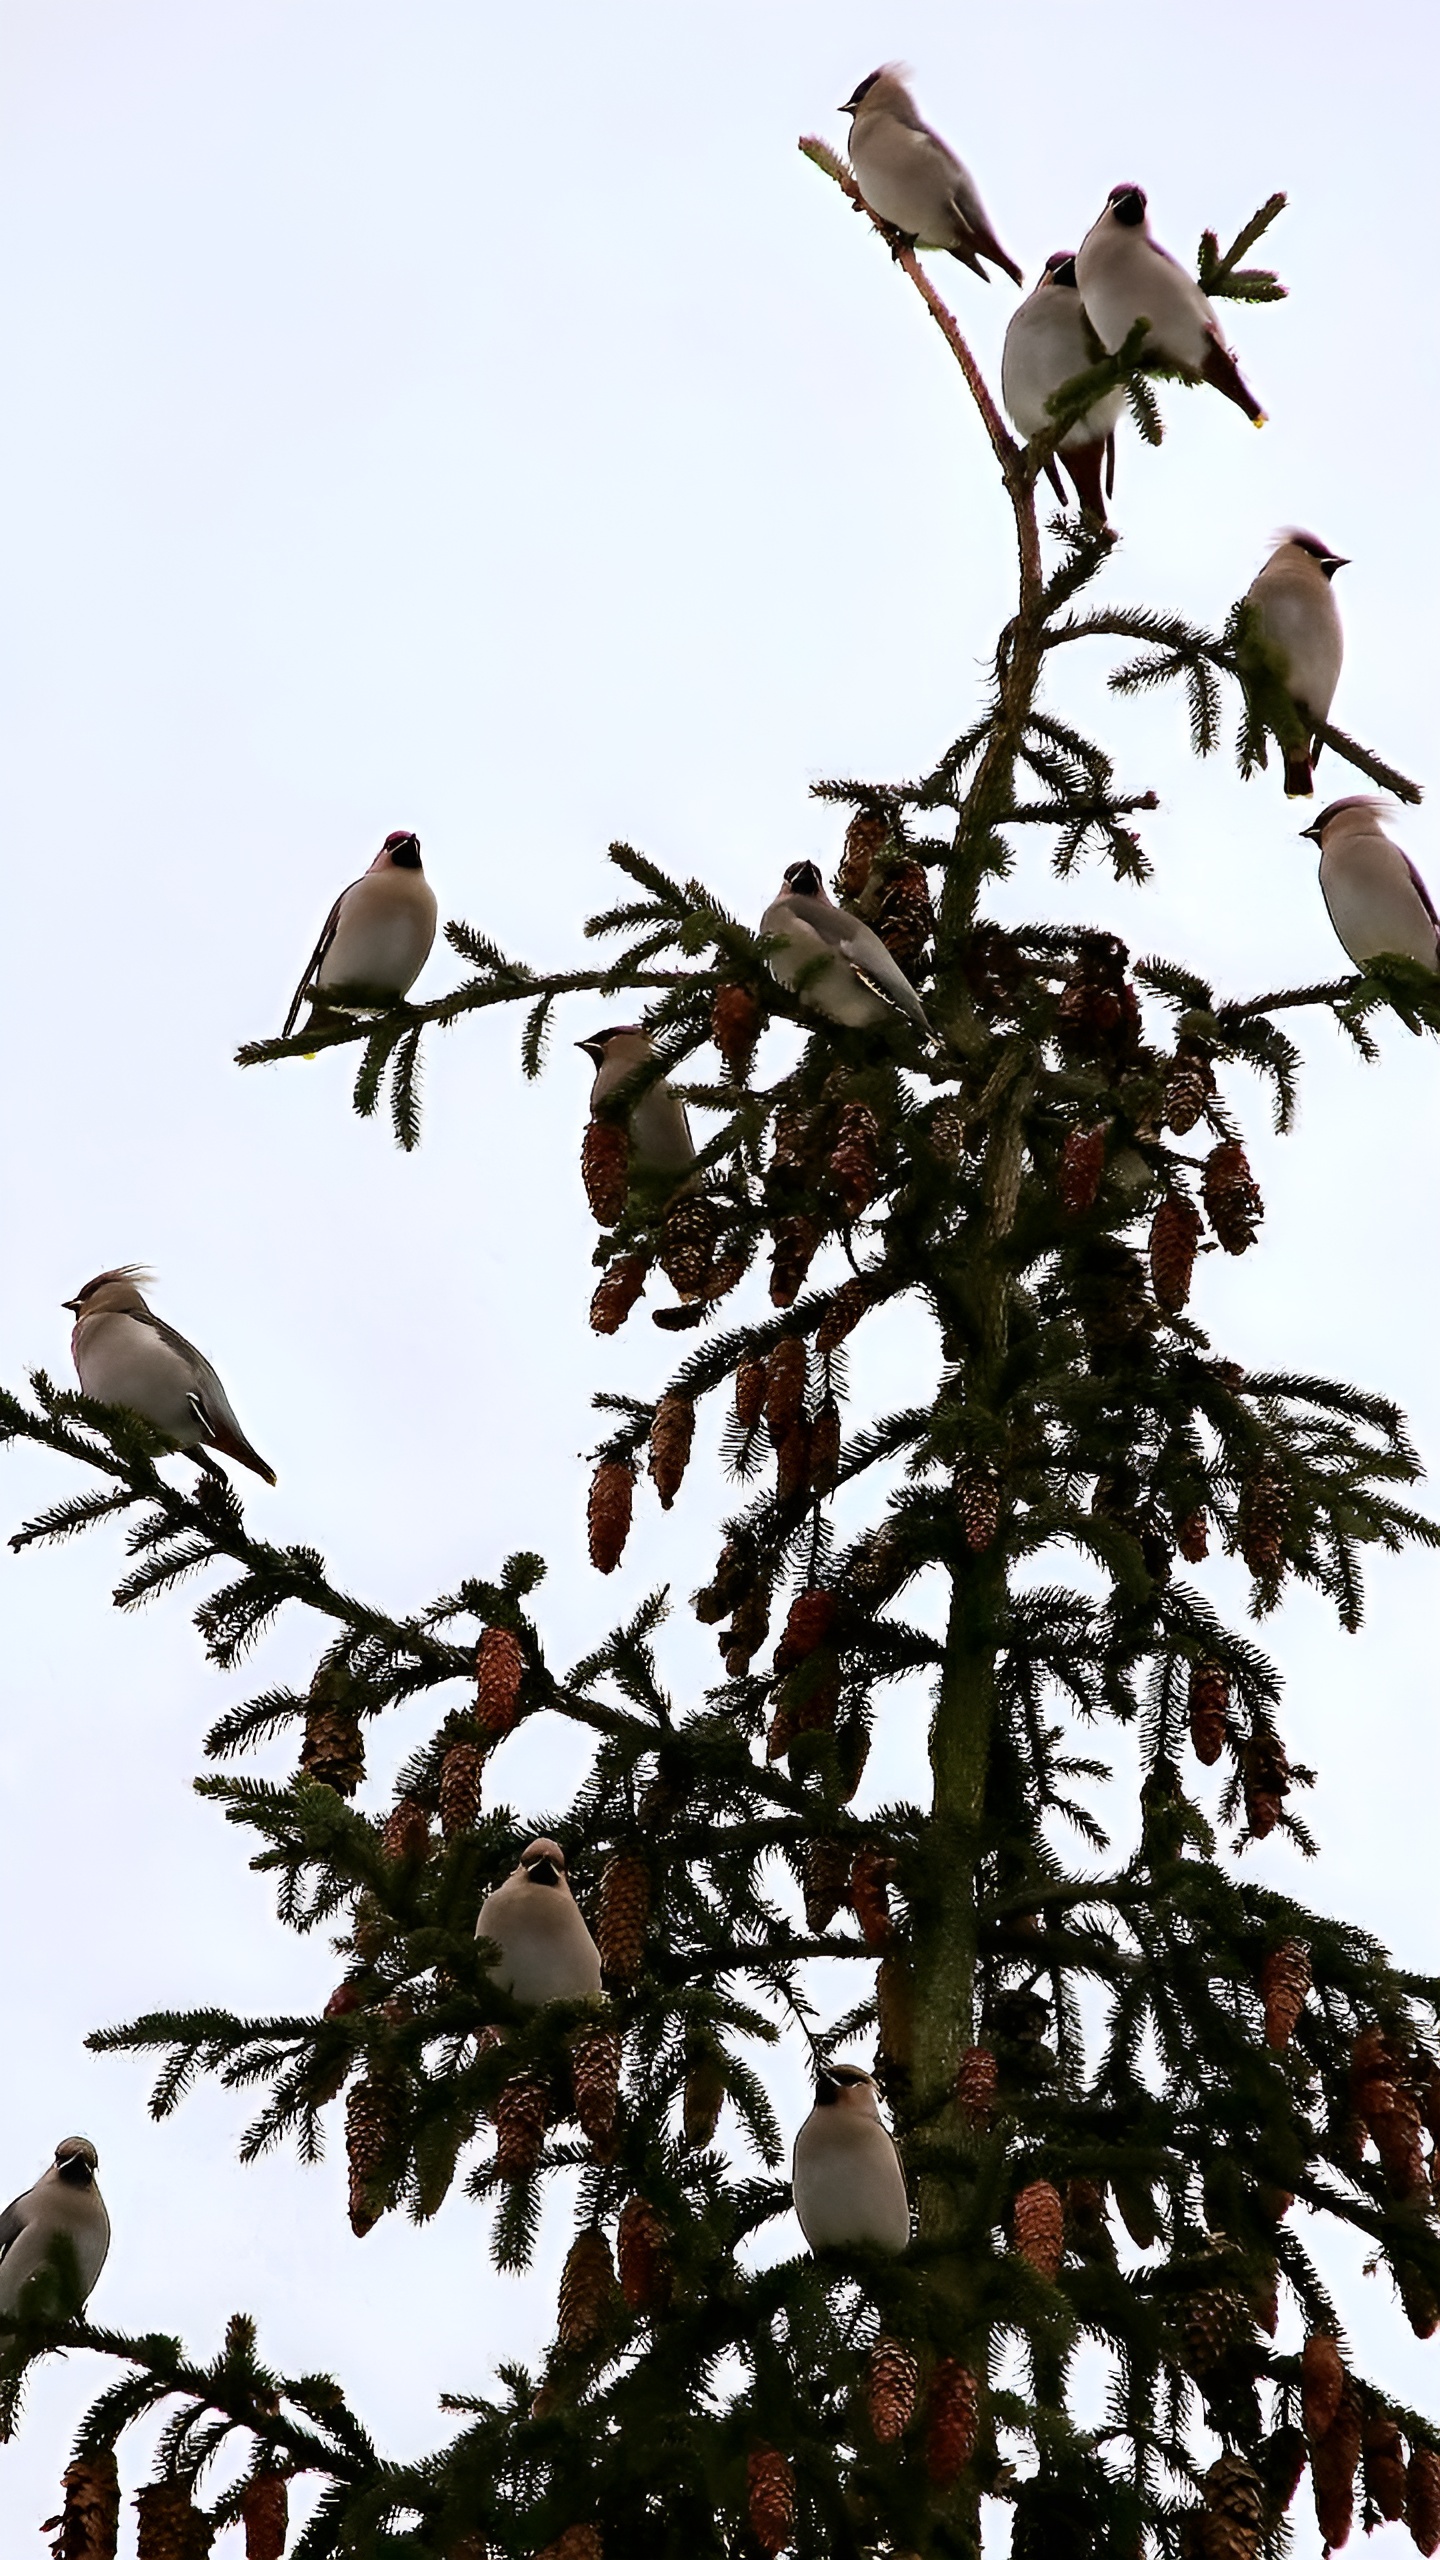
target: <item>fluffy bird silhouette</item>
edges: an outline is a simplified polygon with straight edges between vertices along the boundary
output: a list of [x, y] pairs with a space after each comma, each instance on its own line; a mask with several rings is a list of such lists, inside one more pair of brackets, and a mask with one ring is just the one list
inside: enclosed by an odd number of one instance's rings
[[108, 2215], [96, 2181], [99, 2153], [85, 2137], [71, 2136], [57, 2144], [53, 2163], [33, 2186], [14, 2200], [0, 2216], [0, 2312], [12, 2312], [27, 2281], [46, 2261], [56, 2240], [67, 2239], [73, 2248], [84, 2299], [88, 2299], [102, 2270], [111, 2238]]
[[1240, 663], [1244, 673], [1247, 657], [1283, 684], [1301, 736], [1282, 740], [1287, 797], [1308, 797], [1313, 793], [1313, 767], [1321, 749], [1317, 734], [1327, 720], [1343, 661], [1343, 631], [1331, 583], [1337, 571], [1350, 564], [1312, 535], [1296, 529], [1279, 535], [1270, 558], [1252, 582], [1243, 602], [1249, 610], [1249, 629], [1241, 646]]
[[136, 1282], [151, 1275], [132, 1264], [100, 1273], [63, 1304], [76, 1318], [70, 1345], [82, 1392], [96, 1401], [127, 1409], [150, 1424], [211, 1474], [222, 1474], [204, 1452], [212, 1447], [274, 1484], [276, 1475], [243, 1435], [219, 1376], [202, 1354], [150, 1309]]
[[1019, 285], [1023, 272], [998, 243], [970, 173], [935, 132], [919, 117], [900, 65], [889, 64], [866, 76], [840, 111], [852, 118], [849, 156], [865, 204], [881, 219], [918, 246], [948, 251], [988, 283], [982, 259], [1002, 269]]
[[1105, 208], [1084, 239], [1076, 256], [1077, 282], [1084, 306], [1105, 349], [1116, 352], [1140, 318], [1151, 324], [1145, 351], [1164, 357], [1194, 379], [1208, 381], [1257, 425], [1265, 424], [1264, 412], [1244, 381], [1222, 335], [1216, 312], [1196, 280], [1149, 233], [1145, 190], [1132, 184], [1112, 189]]
[[435, 895], [423, 873], [419, 840], [411, 830], [391, 832], [367, 871], [337, 897], [290, 1006], [281, 1037], [292, 1036], [303, 1004], [312, 1006], [307, 1029], [319, 1027], [332, 1014], [345, 1011], [347, 994], [356, 1010], [404, 997], [418, 975], [433, 945], [438, 911]]
[[1330, 921], [1349, 957], [1361, 968], [1385, 953], [1407, 958], [1440, 974], [1440, 918], [1419, 871], [1381, 825], [1388, 805], [1372, 796], [1353, 796], [1330, 804], [1301, 835], [1320, 846], [1319, 880]]
[[781, 889], [761, 918], [759, 933], [777, 943], [767, 962], [776, 979], [837, 1025], [864, 1029], [899, 1015], [935, 1047], [941, 1046], [917, 993], [880, 937], [862, 920], [836, 905], [827, 893], [818, 864], [803, 860], [786, 869]]
[[[1065, 385], [1090, 369], [1096, 360], [1091, 330], [1078, 287], [1075, 256], [1057, 252], [1048, 259], [1039, 284], [1011, 316], [1002, 350], [1001, 387], [1006, 408], [1019, 433], [1028, 441], [1054, 425], [1048, 403]], [[1122, 389], [1104, 393], [1067, 430], [1045, 469], [1063, 505], [1068, 498], [1056, 461], [1063, 462], [1083, 508], [1101, 523], [1106, 523], [1106, 481], [1113, 492], [1114, 432], [1125, 403]]]
[[[650, 1083], [629, 1107], [626, 1117], [634, 1171], [650, 1180], [677, 1182], [694, 1166], [695, 1150], [686, 1111], [663, 1076]], [[593, 1060], [596, 1070], [590, 1097], [592, 1115], [654, 1054], [650, 1036], [641, 1026], [623, 1025], [602, 1030], [575, 1045]]]
[[598, 1998], [602, 1989], [599, 1951], [573, 1898], [562, 1848], [550, 1838], [536, 1838], [525, 1848], [515, 1869], [481, 1906], [475, 1936], [493, 1941], [500, 1951], [492, 1966], [497, 1984], [523, 2007], [537, 2007], [556, 2000]]
[[819, 2071], [814, 2108], [797, 2133], [792, 2162], [792, 2192], [797, 2217], [811, 2250], [870, 2245], [898, 2255], [910, 2239], [910, 2209], [903, 2171], [895, 2144], [878, 2111], [876, 2084], [868, 2074], [853, 2065], [835, 2064]]

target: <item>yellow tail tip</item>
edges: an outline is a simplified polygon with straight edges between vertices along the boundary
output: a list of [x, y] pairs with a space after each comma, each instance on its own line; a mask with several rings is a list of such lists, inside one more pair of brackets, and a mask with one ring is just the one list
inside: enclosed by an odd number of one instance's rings
[[1254, 424], [1257, 429], [1263, 428], [1268, 422], [1268, 415], [1262, 411], [1255, 417]]

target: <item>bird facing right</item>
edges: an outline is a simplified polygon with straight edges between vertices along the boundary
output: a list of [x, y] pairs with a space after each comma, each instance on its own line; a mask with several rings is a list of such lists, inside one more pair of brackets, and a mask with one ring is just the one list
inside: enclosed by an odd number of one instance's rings
[[792, 2168], [792, 2191], [797, 2216], [811, 2251], [871, 2245], [894, 2255], [906, 2249], [910, 2236], [910, 2208], [902, 2166], [893, 2140], [879, 2114], [875, 2083], [867, 2073], [851, 2065], [835, 2064], [819, 2071], [814, 2107], [796, 2135]]
[[76, 1318], [70, 1345], [82, 1392], [98, 1402], [122, 1407], [138, 1415], [212, 1474], [220, 1473], [203, 1452], [214, 1447], [274, 1485], [275, 1473], [245, 1438], [214, 1368], [193, 1346], [150, 1310], [136, 1283], [146, 1272], [131, 1264], [100, 1273], [64, 1305]]
[[1019, 285], [1023, 273], [997, 241], [969, 171], [919, 116], [899, 66], [885, 65], [862, 80], [841, 111], [852, 118], [849, 158], [862, 195], [870, 211], [918, 246], [948, 251], [988, 283], [982, 259], [1003, 269]]
[[281, 1037], [291, 1036], [304, 1003], [312, 1007], [307, 1029], [318, 1027], [348, 1003], [363, 1011], [404, 998], [422, 968], [433, 943], [438, 913], [436, 897], [423, 873], [418, 837], [410, 830], [391, 831], [368, 870], [336, 899], [290, 1006]]
[[1281, 537], [1244, 597], [1249, 622], [1239, 650], [1242, 675], [1249, 657], [1260, 671], [1281, 682], [1294, 714], [1295, 732], [1282, 737], [1286, 797], [1306, 797], [1313, 793], [1313, 765], [1319, 753], [1318, 734], [1328, 717], [1343, 659], [1343, 630], [1330, 581], [1348, 562], [1310, 534], [1293, 529]]
[[1194, 378], [1209, 382], [1258, 425], [1265, 423], [1263, 411], [1244, 382], [1222, 336], [1216, 312], [1199, 285], [1148, 231], [1146, 192], [1134, 184], [1112, 188], [1106, 206], [1085, 237], [1076, 258], [1078, 284], [1084, 306], [1104, 346], [1112, 353], [1120, 348], [1139, 319], [1150, 323], [1145, 352], [1163, 357]]
[[500, 1952], [492, 1967], [497, 1985], [523, 2007], [540, 2007], [551, 2001], [599, 1998], [602, 1989], [599, 1951], [572, 1895], [563, 1849], [552, 1839], [538, 1838], [529, 1843], [512, 1873], [484, 1901], [476, 1925], [476, 1938], [492, 1940]]
[[96, 2180], [98, 2153], [85, 2137], [71, 2136], [57, 2144], [53, 2165], [0, 2215], [0, 2311], [12, 2313], [25, 2283], [44, 2265], [55, 2240], [65, 2237], [73, 2248], [84, 2299], [88, 2299], [101, 2272], [109, 2247], [110, 2223]]
[[1382, 955], [1405, 957], [1440, 975], [1440, 919], [1419, 872], [1381, 826], [1386, 804], [1369, 796], [1353, 796], [1330, 804], [1302, 834], [1320, 847], [1319, 879], [1330, 920], [1349, 957], [1361, 968]]

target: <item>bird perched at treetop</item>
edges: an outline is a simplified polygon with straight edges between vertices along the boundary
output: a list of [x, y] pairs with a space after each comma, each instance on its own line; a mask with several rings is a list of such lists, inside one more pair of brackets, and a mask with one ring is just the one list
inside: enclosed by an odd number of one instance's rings
[[841, 111], [852, 118], [849, 158], [863, 198], [872, 212], [918, 246], [948, 251], [987, 282], [982, 258], [1001, 268], [1019, 285], [1023, 272], [999, 245], [968, 170], [919, 116], [899, 65], [885, 65], [862, 80]]
[[1316, 734], [1326, 723], [1342, 664], [1344, 635], [1330, 580], [1348, 562], [1310, 534], [1294, 529], [1280, 536], [1269, 559], [1253, 581], [1244, 599], [1245, 616], [1237, 662], [1257, 707], [1275, 729], [1284, 756], [1286, 796], [1303, 797], [1313, 793], [1313, 765], [1320, 752]]
[[98, 2153], [85, 2137], [71, 2136], [57, 2144], [53, 2165], [0, 2215], [0, 2312], [13, 2313], [24, 2285], [46, 2261], [56, 2239], [68, 2239], [73, 2247], [84, 2300], [94, 2290], [111, 2241], [108, 2215], [96, 2181]]
[[1141, 318], [1151, 325], [1144, 352], [1160, 356], [1224, 393], [1258, 426], [1265, 422], [1263, 411], [1244, 382], [1222, 336], [1217, 315], [1200, 286], [1150, 234], [1146, 215], [1147, 197], [1137, 185], [1112, 188], [1105, 208], [1086, 236], [1076, 256], [1077, 281], [1085, 309], [1105, 349], [1115, 353]]
[[[1040, 282], [1012, 316], [1005, 336], [1001, 369], [1002, 397], [1014, 425], [1027, 441], [1054, 427], [1048, 403], [1064, 386], [1090, 369], [1097, 360], [1096, 341], [1080, 296], [1074, 254], [1057, 253], [1048, 258]], [[1113, 491], [1114, 431], [1124, 405], [1124, 391], [1118, 388], [1102, 394], [1064, 434], [1057, 450], [1069, 473], [1082, 507], [1102, 524], [1107, 521], [1102, 466], [1108, 466], [1109, 485]], [[1046, 462], [1046, 471], [1063, 505], [1069, 501], [1054, 455]]]
[[291, 1004], [281, 1037], [290, 1037], [304, 1002], [313, 1008], [308, 1028], [318, 1027], [332, 1011], [377, 1009], [404, 997], [421, 970], [433, 944], [438, 911], [435, 895], [423, 873], [418, 837], [406, 829], [390, 833], [368, 870], [337, 898]]
[[[695, 1149], [685, 1108], [662, 1076], [649, 1084], [625, 1112], [633, 1171], [641, 1177], [675, 1184], [692, 1170]], [[601, 1031], [575, 1044], [594, 1061], [596, 1072], [590, 1095], [591, 1116], [654, 1055], [650, 1035], [639, 1026], [615, 1026]]]
[[833, 1022], [846, 1027], [866, 1028], [899, 1014], [936, 1047], [941, 1046], [914, 988], [881, 938], [859, 918], [835, 905], [827, 893], [818, 864], [806, 860], [787, 867], [782, 888], [761, 918], [760, 933], [779, 945], [767, 957], [774, 977]]
[[568, 1879], [564, 1852], [555, 1841], [540, 1837], [526, 1847], [516, 1868], [482, 1905], [476, 1926], [476, 1938], [492, 1940], [501, 1952], [492, 1964], [496, 1982], [520, 2005], [533, 2008], [551, 2001], [599, 1998], [601, 1991], [600, 1954], [574, 1899]]
[[1331, 923], [1351, 959], [1362, 969], [1378, 956], [1394, 953], [1440, 975], [1440, 919], [1419, 872], [1382, 828], [1387, 804], [1369, 796], [1353, 796], [1330, 804], [1302, 834], [1320, 847], [1319, 879]]
[[93, 1278], [64, 1306], [76, 1316], [70, 1347], [83, 1393], [99, 1402], [125, 1408], [143, 1419], [213, 1475], [221, 1473], [204, 1454], [206, 1446], [236, 1460], [273, 1485], [276, 1475], [245, 1438], [214, 1368], [193, 1346], [150, 1310], [136, 1283], [150, 1275], [133, 1264], [106, 1271]]
[[792, 2189], [796, 2214], [811, 2250], [871, 2245], [893, 2254], [904, 2250], [910, 2239], [910, 2210], [903, 2171], [895, 2145], [879, 2114], [875, 2083], [863, 2070], [839, 2063], [819, 2071], [815, 2105], [796, 2136], [792, 2168]]

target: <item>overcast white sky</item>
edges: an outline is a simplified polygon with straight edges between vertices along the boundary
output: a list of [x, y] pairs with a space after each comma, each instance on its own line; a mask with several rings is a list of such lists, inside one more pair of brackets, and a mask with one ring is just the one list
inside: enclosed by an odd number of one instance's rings
[[[63, 1298], [96, 1268], [133, 1256], [161, 1274], [156, 1304], [212, 1354], [280, 1486], [254, 1500], [257, 1525], [322, 1545], [340, 1579], [401, 1609], [528, 1543], [552, 1559], [544, 1623], [562, 1661], [658, 1579], [690, 1591], [714, 1558], [707, 1468], [666, 1523], [646, 1509], [623, 1574], [602, 1587], [582, 1556], [583, 1470], [594, 1387], [654, 1388], [666, 1351], [642, 1318], [610, 1346], [585, 1331], [590, 1230], [574, 1166], [586, 1071], [562, 1045], [543, 1087], [520, 1086], [513, 1028], [491, 1016], [431, 1051], [426, 1148], [410, 1161], [349, 1114], [344, 1061], [239, 1076], [236, 1042], [274, 1029], [327, 905], [393, 825], [416, 826], [440, 900], [540, 964], [570, 960], [619, 835], [757, 914], [786, 860], [836, 852], [836, 819], [806, 796], [817, 775], [922, 771], [968, 719], [1009, 576], [1004, 512], [948, 358], [906, 284], [795, 147], [882, 57], [914, 64], [922, 105], [972, 164], [1001, 238], [1028, 270], [1079, 237], [1117, 178], [1146, 183], [1159, 236], [1188, 258], [1203, 224], [1228, 234], [1277, 185], [1293, 202], [1272, 238], [1294, 300], [1232, 319], [1244, 369], [1273, 418], [1261, 436], [1216, 397], [1169, 394], [1165, 450], [1122, 444], [1111, 594], [1221, 618], [1281, 523], [1302, 522], [1354, 559], [1339, 588], [1351, 647], [1335, 716], [1423, 779], [1431, 764], [1435, 579], [1434, 21], [1417, 7], [1021, 5], [980, 14], [926, 0], [486, 8], [471, 0], [10, 0], [0, 21], [4, 554], [3, 780], [7, 891], [0, 1371], [68, 1370]], [[234, 2166], [240, 2107], [208, 2091], [154, 2130], [141, 2069], [82, 2053], [89, 2027], [188, 1999], [268, 2012], [324, 1999], [336, 1960], [280, 1933], [239, 1839], [189, 1793], [201, 1734], [227, 1699], [308, 1668], [315, 1643], [297, 1620], [234, 1682], [207, 1671], [180, 1599], [126, 1621], [108, 1610], [117, 1543], [4, 1561], [5, 1763], [0, 2194], [24, 2187], [74, 2127], [97, 2138], [117, 2236], [95, 2309], [117, 2325], [176, 2329], [207, 2354], [240, 2305], [290, 2369], [337, 2368], [390, 2448], [432, 2442], [438, 2391], [483, 2388], [495, 2353], [547, 2334], [558, 2217], [537, 2288], [497, 2280], [463, 2200], [423, 2234], [387, 2223], [358, 2247], [344, 2223], [340, 2164]], [[1375, 1073], [1318, 1029], [1299, 1136], [1255, 1149], [1269, 1205], [1265, 1253], [1203, 1274], [1198, 1310], [1239, 1357], [1349, 1375], [1402, 1398], [1432, 1459], [1440, 1425], [1432, 1339], [1437, 1053], [1392, 1029]], [[1435, 1966], [1434, 1564], [1420, 1557], [1375, 1570], [1368, 1630], [1346, 1641], [1302, 1598], [1279, 1627], [1295, 1749], [1320, 1767], [1317, 1871], [1272, 1844], [1255, 1863]], [[1338, 957], [1280, 784], [1189, 763], [1180, 703], [1108, 704], [1097, 667], [1065, 669], [1065, 705], [1102, 725], [1128, 783], [1161, 791], [1151, 888], [1048, 883], [1031, 842], [1002, 910], [1090, 917], [1241, 991], [1328, 974]], [[50, 2369], [0, 2470], [6, 2549], [33, 2550], [92, 2372]], [[1440, 2367], [1356, 2275], [1355, 2334], [1398, 2388], [1433, 2408]], [[569, 1791], [553, 1735], [510, 1746], [505, 1790], [538, 1811]], [[934, 262], [992, 368], [1013, 291]], [[23, 1452], [0, 1467], [5, 1527], [73, 1487], [61, 1467]], [[913, 1707], [871, 1764], [877, 1798], [909, 1780], [919, 1747]], [[681, 1613], [672, 1659], [691, 1690], [711, 1659]], [[1435, 881], [1440, 848], [1431, 804], [1401, 834]], [[857, 1365], [857, 1386], [894, 1387], [900, 1353]], [[790, 2122], [804, 2100], [790, 2065], [775, 2082]]]

